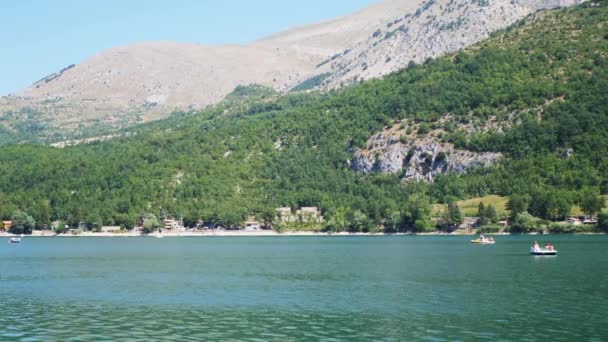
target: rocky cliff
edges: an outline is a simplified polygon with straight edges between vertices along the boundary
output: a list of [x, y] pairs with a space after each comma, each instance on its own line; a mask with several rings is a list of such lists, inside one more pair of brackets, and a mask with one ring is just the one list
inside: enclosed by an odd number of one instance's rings
[[405, 121], [373, 136], [368, 142], [366, 147], [355, 152], [352, 162], [352, 168], [357, 172], [365, 174], [374, 173], [388, 173], [392, 174], [403, 173], [403, 181], [423, 181], [432, 182], [437, 175], [452, 172], [461, 173], [473, 167], [492, 165], [503, 156], [498, 153], [478, 153], [456, 148], [451, 143], [443, 142], [439, 138], [442, 132], [438, 129], [425, 134], [417, 133], [421, 129], [415, 125], [409, 124]]

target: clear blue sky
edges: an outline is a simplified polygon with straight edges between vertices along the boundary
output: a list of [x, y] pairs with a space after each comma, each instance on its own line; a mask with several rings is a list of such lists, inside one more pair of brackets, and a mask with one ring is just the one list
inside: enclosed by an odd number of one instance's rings
[[39, 79], [72, 63], [78, 63], [97, 52], [114, 46], [146, 41], [172, 41], [208, 44], [245, 43], [268, 35], [286, 28], [350, 13], [378, 0], [65, 0], [0, 0], [0, 30], [2, 37], [0, 48], [0, 96], [21, 90]]

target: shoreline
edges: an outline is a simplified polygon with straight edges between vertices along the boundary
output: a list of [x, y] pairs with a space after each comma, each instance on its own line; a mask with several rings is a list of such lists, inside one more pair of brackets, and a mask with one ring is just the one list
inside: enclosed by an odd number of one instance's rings
[[[466, 233], [444, 233], [440, 232], [418, 233], [355, 233], [343, 232], [335, 233], [308, 231], [290, 232], [281, 233], [274, 231], [202, 231], [195, 232], [180, 231], [176, 232], [164, 232], [160, 234], [163, 238], [198, 237], [313, 237], [317, 236], [322, 237], [328, 237], [335, 236], [339, 237], [356, 236], [447, 236], [465, 236], [470, 237], [477, 236], [480, 234]], [[30, 235], [24, 235], [24, 237], [65, 238], [85, 238], [89, 237], [102, 238], [115, 238], [119, 237], [132, 238], [159, 238], [158, 233], [146, 234], [139, 232], [112, 233], [94, 232], [85, 232], [78, 234], [57, 234], [47, 231], [35, 231]], [[537, 234], [539, 233], [525, 234], [498, 233], [492, 234], [482, 234], [489, 236], [531, 235], [605, 235], [605, 233], [584, 233], [562, 234]], [[4, 232], [0, 232], [0, 237], [9, 238], [22, 236]]]

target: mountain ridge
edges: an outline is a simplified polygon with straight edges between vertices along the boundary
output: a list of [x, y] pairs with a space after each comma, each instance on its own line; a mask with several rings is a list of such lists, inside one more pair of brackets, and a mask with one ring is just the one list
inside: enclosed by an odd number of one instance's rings
[[[575, 4], [582, 0], [498, 0], [492, 3], [445, 0], [408, 1], [402, 0], [386, 0], [350, 15], [319, 23], [294, 28], [245, 45], [207, 46], [195, 44], [167, 42], [147, 42], [105, 50], [84, 61], [45, 78], [14, 96], [0, 97], [0, 142], [17, 142], [25, 140], [58, 141], [76, 137], [110, 133], [115, 130], [162, 118], [175, 111], [198, 110], [220, 101], [238, 85], [261, 84], [282, 92], [293, 89], [334, 88], [359, 80], [379, 77], [407, 66], [411, 62], [419, 62], [476, 43], [497, 29], [502, 29], [528, 14], [534, 9], [550, 8]], [[480, 29], [484, 33], [476, 36], [468, 36], [464, 26], [437, 40], [432, 40], [437, 28], [429, 30], [426, 21], [430, 14], [460, 5], [467, 9], [497, 8], [507, 6], [511, 11], [502, 10], [501, 15], [506, 19], [495, 25], [485, 21]], [[400, 30], [404, 16], [416, 17], [412, 25], [420, 28], [416, 39]], [[465, 18], [473, 10], [463, 13], [455, 11], [454, 18]], [[513, 11], [523, 3], [529, 10]]]

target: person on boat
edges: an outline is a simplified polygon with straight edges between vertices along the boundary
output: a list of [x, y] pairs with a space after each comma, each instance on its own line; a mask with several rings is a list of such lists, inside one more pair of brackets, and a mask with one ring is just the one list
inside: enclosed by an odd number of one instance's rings
[[544, 247], [547, 249], [552, 251], [554, 250], [554, 246], [550, 244], [548, 244]]
[[532, 247], [534, 247], [532, 248], [536, 250], [540, 249], [540, 246], [537, 241], [534, 241], [534, 243]]

